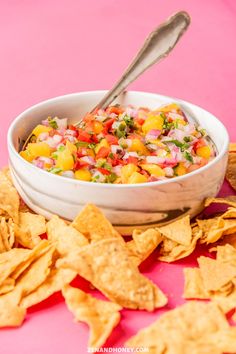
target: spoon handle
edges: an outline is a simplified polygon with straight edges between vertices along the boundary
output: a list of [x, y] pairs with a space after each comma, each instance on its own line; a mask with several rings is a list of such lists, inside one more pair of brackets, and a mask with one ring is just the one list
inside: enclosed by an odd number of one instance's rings
[[175, 46], [183, 34], [187, 29], [190, 23], [190, 16], [186, 12], [182, 11], [171, 16], [168, 20], [164, 22], [148, 35], [141, 49], [128, 67], [120, 79], [91, 112], [99, 108], [105, 108], [121, 94], [126, 88], [132, 82], [151, 66], [167, 56]]

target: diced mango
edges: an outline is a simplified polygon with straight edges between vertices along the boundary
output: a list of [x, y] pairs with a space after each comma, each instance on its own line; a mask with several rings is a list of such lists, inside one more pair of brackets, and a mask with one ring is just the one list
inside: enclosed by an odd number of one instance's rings
[[181, 125], [186, 125], [187, 123], [185, 120], [181, 119], [177, 119], [176, 122]]
[[109, 145], [106, 139], [105, 138], [103, 139], [96, 145], [95, 149], [95, 153], [97, 154], [101, 147], [105, 147], [109, 148]]
[[175, 174], [178, 176], [185, 175], [187, 172], [187, 170], [183, 163], [180, 162], [177, 167], [174, 168]]
[[180, 110], [180, 109], [179, 105], [175, 103], [172, 103], [170, 104], [160, 108], [159, 111], [164, 112], [164, 113], [167, 112], [172, 111], [176, 111]]
[[132, 138], [132, 142], [131, 145], [128, 150], [132, 152], [136, 152], [141, 154], [142, 155], [148, 155], [149, 153], [148, 149], [146, 147], [141, 141], [140, 139], [134, 138], [133, 140]]
[[33, 158], [33, 159], [40, 156], [47, 157], [49, 157], [51, 153], [49, 145], [43, 142], [38, 142], [40, 143], [30, 143], [27, 145], [27, 149], [29, 152], [29, 153]]
[[85, 169], [82, 169], [75, 171], [75, 178], [79, 180], [88, 181], [92, 180], [91, 179], [91, 174], [89, 170]]
[[103, 124], [101, 122], [95, 121], [93, 124], [93, 130], [95, 134], [100, 134], [102, 132], [103, 128]]
[[143, 167], [141, 168], [147, 171], [152, 175], [159, 177], [161, 176], [165, 176], [165, 173], [163, 169], [157, 165], [153, 164], [144, 164], [140, 166]]
[[158, 146], [159, 147], [166, 148], [166, 145], [159, 140], [161, 139], [156, 139], [154, 140], [153, 140], [148, 141], [152, 144], [154, 144]]
[[121, 169], [121, 177], [122, 183], [127, 183], [129, 178], [130, 178], [130, 177], [134, 172], [138, 171], [138, 167], [136, 165], [132, 164], [128, 164], [124, 166]]
[[148, 178], [140, 173], [138, 172], [133, 172], [133, 174], [129, 177], [128, 182], [130, 184], [144, 183], [148, 181]]
[[42, 133], [48, 132], [52, 130], [52, 128], [50, 127], [48, 127], [40, 124], [38, 125], [33, 129], [32, 134], [36, 136], [37, 137]]
[[72, 155], [70, 151], [67, 149], [64, 150], [59, 152], [58, 153], [58, 157], [56, 161], [56, 168], [60, 168], [64, 171], [70, 170], [73, 169], [74, 164], [74, 160]]
[[151, 130], [153, 129], [162, 130], [164, 121], [163, 117], [162, 117], [159, 115], [157, 115], [149, 114], [147, 119], [145, 121], [143, 125], [142, 124], [142, 129], [145, 134], [146, 134]]
[[25, 150], [20, 152], [20, 156], [22, 156], [26, 161], [31, 162], [33, 161], [34, 157], [30, 154], [28, 150]]
[[201, 146], [203, 147], [199, 147], [196, 151], [197, 156], [202, 157], [208, 159], [210, 158], [211, 154], [211, 150], [209, 146]]
[[164, 149], [159, 149], [157, 152], [157, 156], [160, 157], [167, 157], [167, 151]]
[[67, 149], [72, 153], [76, 153], [77, 152], [77, 148], [76, 145], [67, 140], [66, 145], [66, 149]]

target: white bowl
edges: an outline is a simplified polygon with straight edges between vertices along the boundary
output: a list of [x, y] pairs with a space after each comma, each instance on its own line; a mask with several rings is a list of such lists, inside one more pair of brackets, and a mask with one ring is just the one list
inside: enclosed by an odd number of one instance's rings
[[128, 92], [115, 101], [125, 105], [144, 106], [154, 109], [161, 105], [171, 102], [177, 102], [191, 115], [197, 118], [200, 125], [206, 129], [215, 143], [218, 154], [210, 163], [203, 167], [186, 175], [163, 181], [129, 185], [119, 185], [85, 182], [51, 174], [38, 168], [24, 160], [18, 153], [19, 145], [22, 139], [25, 139], [36, 125], [48, 116], [68, 117], [72, 123], [83, 117], [85, 113], [94, 107], [106, 93], [106, 91], [91, 91], [71, 94], [54, 98], [40, 103], [28, 109], [19, 115], [10, 126], [8, 133], [8, 141], [9, 161], [13, 179], [19, 193], [32, 210], [49, 218], [52, 214], [56, 214], [66, 219], [71, 220], [76, 216], [86, 203], [93, 203], [100, 207], [113, 224], [123, 233], [129, 232], [134, 227], [145, 229], [161, 223], [165, 223], [187, 213], [195, 217], [203, 208], [203, 200], [207, 197], [216, 196], [223, 182], [227, 161], [229, 139], [227, 131], [223, 124], [212, 114], [197, 106], [181, 100], [155, 94], [139, 92]]

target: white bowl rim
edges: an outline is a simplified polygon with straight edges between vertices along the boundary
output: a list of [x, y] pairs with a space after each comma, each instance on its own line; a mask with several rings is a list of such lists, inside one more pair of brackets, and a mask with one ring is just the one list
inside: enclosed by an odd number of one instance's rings
[[64, 181], [70, 184], [77, 184], [86, 187], [90, 186], [95, 188], [116, 189], [127, 189], [138, 188], [151, 187], [169, 184], [169, 183], [180, 182], [197, 174], [199, 174], [217, 164], [225, 154], [228, 150], [229, 142], [229, 135], [227, 130], [223, 123], [211, 113], [199, 106], [184, 100], [169, 96], [153, 93], [138, 91], [128, 91], [128, 93], [135, 94], [140, 94], [146, 96], [157, 96], [161, 99], [170, 99], [170, 101], [176, 101], [181, 104], [186, 104], [203, 110], [212, 116], [212, 118], [218, 122], [221, 126], [225, 135], [225, 139], [223, 147], [216, 157], [208, 163], [208, 164], [182, 176], [179, 176], [164, 180], [149, 182], [140, 183], [134, 184], [117, 184], [96, 182], [82, 181], [62, 176], [57, 175], [38, 168], [20, 156], [19, 152], [15, 148], [13, 144], [12, 137], [14, 129], [16, 123], [21, 120], [22, 116], [28, 113], [33, 109], [40, 108], [41, 105], [46, 104], [53, 102], [59, 101], [64, 98], [71, 96], [85, 95], [101, 93], [105, 94], [108, 90], [95, 90], [91, 91], [82, 91], [54, 97], [40, 102], [28, 108], [18, 115], [13, 121], [10, 126], [8, 130], [7, 137], [8, 146], [11, 150], [17, 159], [21, 159], [19, 160], [37, 172], [42, 174], [52, 179], [56, 178], [55, 183], [59, 177], [61, 181], [65, 180]]

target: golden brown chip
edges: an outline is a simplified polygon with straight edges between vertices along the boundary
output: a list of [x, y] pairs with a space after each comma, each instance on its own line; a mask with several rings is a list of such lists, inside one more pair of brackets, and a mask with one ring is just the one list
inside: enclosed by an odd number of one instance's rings
[[156, 229], [162, 234], [162, 235], [175, 242], [176, 242], [181, 245], [186, 246], [190, 246], [192, 239], [192, 230], [190, 224], [190, 216], [188, 215], [180, 219], [162, 227]]
[[15, 226], [15, 237], [17, 242], [23, 246], [31, 249], [41, 241], [40, 235], [46, 232], [46, 222], [44, 217], [43, 216], [34, 214], [27, 212], [26, 213], [20, 212], [19, 215], [19, 224]]
[[14, 279], [9, 277], [10, 278], [5, 279], [1, 285], [0, 286], [0, 295], [6, 294], [7, 293], [13, 290], [15, 286], [15, 281]]
[[203, 235], [201, 238], [201, 243], [208, 243], [206, 244], [217, 242], [222, 236], [230, 234], [236, 232], [236, 219], [225, 219], [222, 215], [221, 217], [217, 217], [212, 219], [202, 220], [197, 220], [199, 228], [203, 231]]
[[193, 229], [193, 237], [190, 245], [188, 246], [184, 246], [173, 241], [166, 239], [165, 238], [161, 246], [160, 253], [158, 260], [169, 263], [186, 257], [190, 255], [195, 249], [198, 241], [201, 237], [202, 235], [202, 231], [197, 228], [199, 227], [197, 227]]
[[211, 197], [206, 199], [204, 203], [204, 206], [207, 207], [213, 203], [224, 204], [231, 205], [229, 206], [236, 207], [236, 197], [235, 195], [231, 195], [233, 196], [230, 196], [222, 198], [213, 198]]
[[228, 163], [226, 173], [226, 178], [229, 183], [234, 190], [236, 190], [236, 153], [234, 152], [229, 152], [228, 161]]
[[3, 303], [0, 299], [0, 327], [16, 327], [20, 326], [23, 322], [26, 314], [26, 310], [23, 308], [9, 304], [9, 305], [4, 302]]
[[107, 297], [111, 300], [124, 307], [136, 309], [145, 309], [152, 312], [155, 308], [164, 306], [167, 301], [166, 296], [148, 279], [142, 275], [129, 257], [126, 247], [117, 238], [107, 239], [89, 244], [79, 251], [70, 253], [68, 256], [58, 261], [57, 265], [74, 270], [81, 276], [89, 281]]
[[67, 253], [79, 248], [83, 247], [83, 246], [88, 244], [88, 239], [73, 227], [69, 225], [68, 225], [61, 219], [57, 216], [53, 216], [51, 220], [47, 223], [46, 227], [47, 231], [48, 239], [56, 243], [57, 250], [60, 254], [61, 255], [66, 255]]
[[201, 276], [203, 280], [204, 288], [208, 291], [214, 291], [219, 290], [236, 276], [236, 267], [230, 264], [231, 263], [222, 262], [206, 257], [202, 256], [198, 258], [198, 262], [200, 269]]
[[225, 244], [224, 246], [219, 246], [216, 248], [217, 252], [217, 261], [224, 262], [226, 262], [230, 264], [235, 266], [236, 268], [236, 250], [233, 246], [229, 244]]
[[224, 315], [215, 303], [203, 303], [195, 301], [190, 302], [164, 314], [161, 318], [148, 327], [141, 330], [126, 343], [127, 346], [137, 348], [144, 347], [149, 349], [149, 352], [157, 354], [185, 354], [192, 353], [196, 354], [221, 353], [236, 353], [236, 327], [230, 327]]
[[70, 283], [76, 276], [76, 272], [70, 269], [64, 269], [58, 268], [60, 269], [53, 268], [45, 280], [41, 285], [28, 295], [22, 298], [21, 303], [20, 301], [20, 306], [27, 308], [39, 303], [40, 302], [46, 299], [56, 292], [60, 291], [65, 285]]
[[146, 259], [157, 247], [162, 241], [163, 239], [159, 231], [158, 231], [154, 229], [147, 229], [147, 230], [143, 232], [138, 230], [134, 230], [133, 233], [132, 240], [126, 243], [126, 247], [128, 248], [129, 255], [132, 260], [133, 260], [134, 264], [138, 265]]
[[102, 346], [106, 341], [110, 335], [114, 327], [119, 323], [120, 319], [120, 315], [119, 311], [123, 308], [116, 304], [106, 301], [100, 300], [88, 294], [77, 288], [74, 288], [68, 285], [61, 290], [65, 299], [68, 309], [73, 313], [76, 321], [81, 321], [87, 323], [90, 328], [89, 347], [98, 348]]
[[184, 292], [183, 297], [187, 299], [209, 299], [210, 297], [209, 293], [204, 287], [203, 280], [201, 276], [200, 270], [197, 268], [184, 268], [184, 275], [185, 279]]
[[87, 204], [74, 220], [71, 225], [73, 227], [88, 238], [88, 240], [93, 241], [97, 241], [101, 239], [108, 238], [116, 238], [120, 239], [123, 243], [124, 241], [120, 234], [114, 229], [112, 225], [109, 221], [104, 215], [95, 205], [91, 204]]
[[232, 152], [236, 152], [236, 143], [230, 143], [229, 146], [229, 151]]
[[18, 214], [20, 201], [19, 200], [19, 196], [15, 188], [6, 176], [1, 170], [0, 173], [0, 215], [6, 216], [8, 218], [12, 218], [16, 224], [18, 221]]

